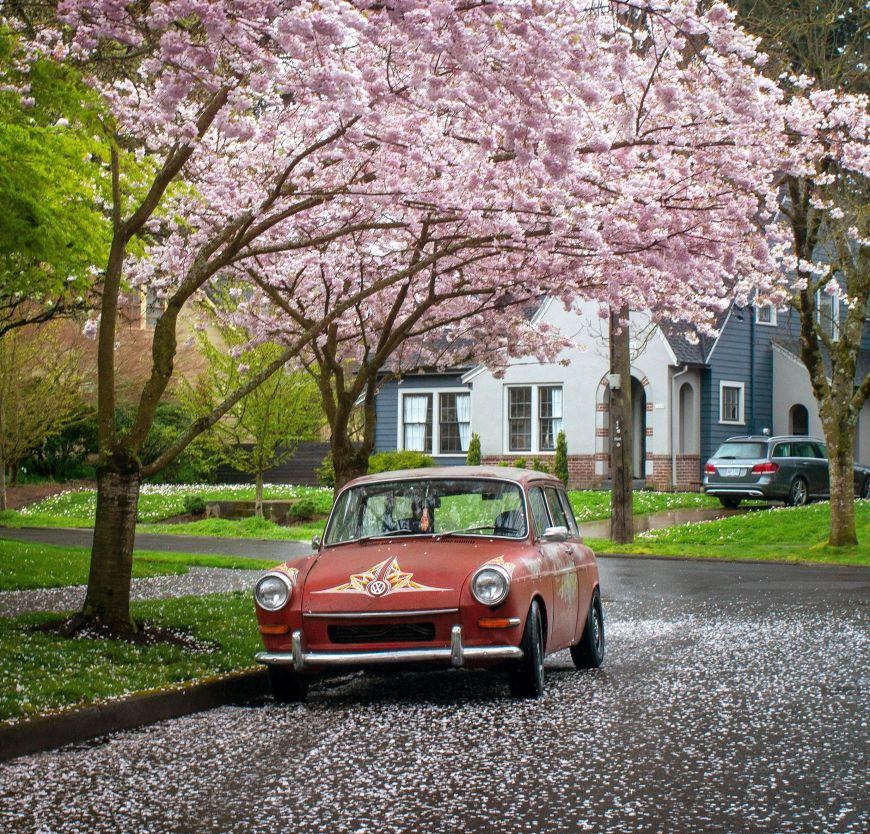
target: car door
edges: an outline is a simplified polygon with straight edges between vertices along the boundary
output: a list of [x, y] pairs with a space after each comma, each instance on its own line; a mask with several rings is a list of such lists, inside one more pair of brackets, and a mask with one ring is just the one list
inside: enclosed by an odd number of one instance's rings
[[798, 467], [797, 462], [792, 456], [792, 444], [788, 442], [780, 442], [775, 444], [771, 454], [771, 460], [780, 467], [775, 477], [775, 482], [777, 489], [777, 498], [787, 498], [793, 480], [798, 474]]
[[[553, 645], [561, 647], [571, 645], [574, 641], [578, 614], [579, 592], [579, 574], [582, 549], [578, 547], [579, 543], [575, 525], [570, 524], [557, 487], [548, 485], [543, 490], [553, 525], [563, 527], [567, 530], [568, 536], [565, 542], [559, 543], [553, 554], [554, 563], [553, 586], [555, 610], [551, 629], [553, 634]], [[572, 536], [572, 525], [575, 531]]]
[[810, 442], [809, 445], [813, 454], [812, 464], [816, 473], [818, 488], [817, 494], [821, 497], [827, 497], [830, 492], [830, 484], [829, 467], [825, 449], [822, 445], [816, 442]]
[[544, 598], [547, 616], [547, 650], [551, 651], [556, 644], [553, 639], [553, 629], [559, 618], [554, 592], [554, 581], [556, 573], [560, 570], [563, 554], [564, 542], [546, 542], [541, 538], [547, 528], [554, 526], [549, 513], [542, 486], [531, 486], [528, 493], [535, 543], [542, 555], [542, 568], [539, 577], [539, 588]]
[[817, 456], [817, 452], [813, 443], [807, 439], [800, 441], [792, 441], [792, 454], [798, 473], [806, 480], [809, 496], [816, 497], [827, 493], [827, 484], [826, 465], [824, 473], [822, 470], [821, 461]]

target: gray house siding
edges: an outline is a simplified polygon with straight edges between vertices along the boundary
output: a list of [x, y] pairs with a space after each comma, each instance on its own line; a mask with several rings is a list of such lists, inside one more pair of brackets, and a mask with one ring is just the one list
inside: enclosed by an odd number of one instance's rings
[[[412, 390], [426, 390], [459, 389], [470, 391], [470, 386], [462, 382], [460, 374], [427, 374], [406, 376], [399, 380], [392, 380], [382, 385], [376, 398], [376, 412], [377, 418], [375, 434], [375, 452], [396, 451], [399, 445], [399, 401], [401, 392]], [[460, 465], [465, 463], [464, 457], [432, 455], [434, 460], [439, 465]]]

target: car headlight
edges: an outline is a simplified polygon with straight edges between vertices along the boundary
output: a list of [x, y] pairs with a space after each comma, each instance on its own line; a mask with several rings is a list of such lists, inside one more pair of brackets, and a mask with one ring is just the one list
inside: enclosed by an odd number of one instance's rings
[[497, 565], [485, 565], [476, 572], [472, 580], [471, 587], [473, 596], [479, 603], [490, 606], [499, 605], [507, 596], [510, 589], [510, 575], [505, 569]]
[[256, 602], [264, 609], [268, 611], [275, 611], [285, 606], [292, 593], [293, 585], [289, 578], [280, 573], [270, 573], [259, 579], [255, 587], [254, 594]]

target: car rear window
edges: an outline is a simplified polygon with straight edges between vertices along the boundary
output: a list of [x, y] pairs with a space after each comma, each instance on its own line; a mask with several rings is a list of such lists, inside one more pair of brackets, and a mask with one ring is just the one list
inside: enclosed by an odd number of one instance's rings
[[752, 459], [765, 458], [767, 444], [762, 442], [742, 441], [725, 442], [716, 452], [714, 457], [718, 459]]

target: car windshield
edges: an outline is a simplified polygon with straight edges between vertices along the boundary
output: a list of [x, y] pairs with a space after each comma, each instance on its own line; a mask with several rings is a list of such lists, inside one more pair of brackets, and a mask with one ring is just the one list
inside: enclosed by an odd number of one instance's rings
[[384, 481], [351, 487], [340, 495], [331, 515], [324, 541], [328, 545], [368, 538], [405, 535], [441, 536], [453, 533], [486, 536], [496, 536], [519, 539], [527, 535], [526, 517], [520, 488], [517, 484], [493, 479], [432, 479]]
[[731, 441], [723, 444], [716, 452], [713, 457], [717, 459], [752, 459], [765, 458], [767, 444], [762, 442], [740, 441]]

